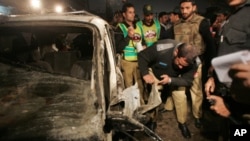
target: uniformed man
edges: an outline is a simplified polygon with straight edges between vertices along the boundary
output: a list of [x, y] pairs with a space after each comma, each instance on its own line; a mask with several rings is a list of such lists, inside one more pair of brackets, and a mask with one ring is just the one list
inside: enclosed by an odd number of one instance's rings
[[142, 20], [137, 22], [137, 23], [140, 27], [141, 28], [143, 33], [143, 37], [146, 43], [147, 47], [149, 47], [155, 43], [156, 42], [157, 42], [160, 37], [161, 27], [160, 22], [156, 19], [154, 19], [154, 14], [153, 7], [151, 5], [147, 4], [146, 3], [143, 7], [143, 11], [144, 17]]
[[[179, 43], [174, 40], [170, 39], [165, 39], [158, 42], [152, 46], [142, 51], [138, 54], [138, 60], [139, 68], [143, 77], [144, 81], [149, 84], [152, 84], [159, 81], [159, 84], [164, 86], [167, 91], [167, 93], [171, 93], [177, 108], [183, 107], [183, 105], [187, 106], [187, 100], [179, 97], [178, 89], [182, 87], [191, 86], [194, 78], [193, 75], [197, 68], [196, 62], [194, 61], [197, 54], [197, 51], [194, 46], [189, 44], [183, 43]], [[186, 126], [181, 126], [184, 124], [179, 124], [180, 128], [186, 131], [187, 130]], [[148, 72], [151, 67], [154, 76]], [[177, 114], [182, 114], [178, 112], [187, 113], [182, 111], [177, 111]], [[182, 110], [187, 110], [186, 108]]]
[[[122, 14], [124, 18], [123, 22], [118, 24], [118, 26], [115, 32], [116, 32], [115, 36], [116, 46], [116, 52], [122, 56], [121, 64], [121, 68], [123, 75], [125, 83], [125, 88], [129, 87], [133, 85], [137, 82], [140, 92], [141, 96], [142, 97], [143, 91], [142, 79], [138, 68], [137, 57], [138, 49], [137, 51], [137, 47], [138, 43], [142, 49], [144, 44], [145, 47], [145, 43], [142, 37], [142, 32], [138, 25], [136, 24], [135, 19], [135, 9], [133, 4], [129, 3], [125, 3], [122, 8]], [[144, 104], [144, 100], [141, 98], [141, 104]]]
[[[194, 75], [194, 79], [193, 84], [190, 89], [190, 92], [192, 103], [191, 109], [195, 120], [194, 124], [196, 128], [201, 128], [202, 124], [201, 123], [202, 113], [203, 91], [202, 79], [206, 80], [207, 71], [210, 66], [210, 62], [216, 51], [215, 43], [210, 31], [210, 25], [208, 21], [203, 17], [197, 14], [197, 6], [194, 0], [181, 0], [179, 5], [180, 9], [182, 15], [180, 20], [173, 26], [174, 40], [178, 41], [195, 45], [195, 46], [199, 53], [197, 58], [198, 68]], [[183, 134], [182, 134], [186, 139], [191, 137], [189, 130], [183, 130], [187, 129], [186, 124], [187, 117], [185, 112], [187, 108], [184, 104], [179, 110], [174, 102], [173, 97], [169, 97], [166, 102], [165, 107], [166, 110], [173, 110], [174, 106], [176, 111], [180, 111], [180, 114], [177, 114], [177, 121], [181, 124], [180, 129]], [[187, 100], [185, 90], [179, 92], [179, 97]]]

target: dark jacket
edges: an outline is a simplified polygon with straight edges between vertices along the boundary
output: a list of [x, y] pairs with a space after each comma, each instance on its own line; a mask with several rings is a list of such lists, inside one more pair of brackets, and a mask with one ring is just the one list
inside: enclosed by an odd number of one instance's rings
[[166, 74], [171, 77], [171, 85], [176, 86], [191, 86], [192, 84], [194, 74], [197, 69], [197, 65], [193, 64], [188, 67], [182, 69], [178, 69], [178, 67], [174, 65], [174, 51], [177, 44], [177, 42], [173, 40], [169, 39], [165, 40], [162, 40], [150, 47], [145, 49], [138, 54], [138, 60], [139, 68], [143, 76], [147, 74], [148, 74], [148, 68], [152, 68], [154, 74], [157, 78], [157, 79], [161, 80], [161, 75]]
[[246, 49], [250, 50], [250, 16], [249, 14], [250, 10], [250, 6], [249, 2], [243, 5], [231, 14], [231, 15], [226, 22], [222, 28], [218, 52], [218, 56], [224, 55], [227, 54]]
[[168, 39], [173, 39], [173, 35], [171, 34], [170, 30], [166, 29], [166, 25], [165, 28], [161, 23], [161, 27], [159, 40]]
[[[218, 51], [218, 56], [220, 56], [231, 53], [246, 49], [250, 50], [250, 15], [248, 14], [250, 11], [250, 4], [249, 0], [248, 1], [248, 2], [241, 6], [237, 9], [231, 14], [222, 28], [222, 29]], [[233, 82], [231, 86], [230, 97], [225, 97], [228, 99], [223, 98], [226, 103], [232, 114], [231, 118], [229, 119], [235, 118], [243, 124], [249, 124], [249, 116], [246, 119], [241, 117], [243, 116], [241, 115], [248, 114], [248, 116], [250, 112], [250, 105], [249, 88], [244, 87], [237, 84], [237, 80], [233, 80]], [[236, 124], [235, 121], [234, 124]]]

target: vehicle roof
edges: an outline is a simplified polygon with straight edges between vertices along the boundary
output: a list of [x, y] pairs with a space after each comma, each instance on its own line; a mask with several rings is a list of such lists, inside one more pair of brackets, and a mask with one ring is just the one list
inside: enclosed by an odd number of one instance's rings
[[[76, 12], [58, 13], [54, 13], [38, 14], [34, 14], [16, 15], [9, 15], [4, 17], [6, 18], [0, 18], [2, 19], [0, 22], [0, 23], [19, 22], [23, 22], [28, 21], [26, 22], [33, 21], [67, 21], [78, 22], [82, 22], [91, 23], [97, 26], [103, 26], [108, 24], [105, 20], [98, 16], [93, 14], [86, 11], [76, 11]], [[5, 15], [0, 15], [1, 16], [3, 17]], [[1, 27], [1, 23], [0, 25]]]

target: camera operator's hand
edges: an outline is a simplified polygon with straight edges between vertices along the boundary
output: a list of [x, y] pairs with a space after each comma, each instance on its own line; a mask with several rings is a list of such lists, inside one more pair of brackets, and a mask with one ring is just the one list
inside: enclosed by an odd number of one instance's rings
[[240, 63], [232, 65], [230, 69], [229, 74], [232, 78], [232, 79], [236, 79], [240, 81], [238, 82], [242, 82], [241, 83], [237, 85], [243, 85], [245, 87], [250, 88], [250, 62], [248, 62], [248, 64]]
[[213, 93], [215, 89], [215, 82], [213, 77], [209, 77], [206, 83], [205, 84], [205, 91], [207, 96], [210, 96], [212, 92]]
[[213, 105], [210, 106], [210, 109], [213, 110], [218, 114], [223, 117], [224, 117], [228, 118], [230, 115], [231, 114], [229, 110], [226, 106], [222, 98], [222, 97], [217, 96], [213, 95], [211, 95], [206, 98], [209, 100], [213, 100], [215, 101]]

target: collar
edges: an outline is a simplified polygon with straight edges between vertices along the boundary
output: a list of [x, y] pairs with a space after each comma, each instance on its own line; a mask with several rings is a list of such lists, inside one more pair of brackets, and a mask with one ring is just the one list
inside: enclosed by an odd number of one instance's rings
[[166, 31], [167, 27], [165, 24], [161, 23], [160, 24]]
[[144, 25], [149, 27], [153, 25], [154, 23], [154, 18], [151, 23], [149, 24], [151, 25], [147, 25], [145, 22], [145, 20], [142, 21]]
[[[125, 21], [122, 23], [128, 28], [130, 25]], [[133, 22], [133, 27], [136, 28], [136, 24], [137, 23]]]

